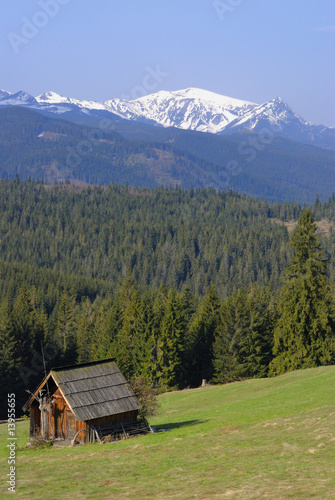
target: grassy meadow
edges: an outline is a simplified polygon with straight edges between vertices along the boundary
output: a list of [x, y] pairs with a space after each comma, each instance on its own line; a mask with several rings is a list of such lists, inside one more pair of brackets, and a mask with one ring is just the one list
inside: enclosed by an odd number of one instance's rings
[[[335, 499], [335, 367], [321, 367], [289, 373], [273, 379], [256, 379], [224, 385], [167, 393], [160, 397], [160, 413], [149, 422], [157, 429], [170, 430], [112, 444], [92, 444], [73, 447], [30, 449], [25, 448], [28, 438], [28, 422], [17, 422], [17, 481], [15, 499], [99, 499], [103, 498], [170, 499]], [[0, 424], [2, 483], [0, 487], [0, 499], [8, 496], [5, 476], [8, 472], [6, 444], [7, 424]]]

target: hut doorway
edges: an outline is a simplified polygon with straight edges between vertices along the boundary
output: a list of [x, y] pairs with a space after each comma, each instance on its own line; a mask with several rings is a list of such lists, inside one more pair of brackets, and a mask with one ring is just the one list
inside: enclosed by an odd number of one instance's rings
[[67, 439], [73, 439], [76, 433], [76, 422], [75, 418], [73, 414], [70, 410], [66, 410], [67, 431]]

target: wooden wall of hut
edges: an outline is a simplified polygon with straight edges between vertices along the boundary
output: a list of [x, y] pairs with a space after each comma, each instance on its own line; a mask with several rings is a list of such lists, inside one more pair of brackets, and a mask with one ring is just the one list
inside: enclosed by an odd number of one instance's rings
[[133, 422], [137, 420], [138, 411], [136, 410], [137, 411], [132, 411], [124, 413], [117, 414], [104, 417], [91, 420], [87, 423], [90, 425], [93, 425], [94, 427], [98, 426], [102, 426], [110, 424]]
[[[83, 443], [88, 441], [88, 430], [85, 421], [77, 421], [72, 411], [67, 404], [58, 388], [51, 396], [52, 405], [51, 406], [51, 414], [48, 419], [49, 423], [48, 430], [48, 437], [58, 439], [73, 439], [79, 430], [80, 432], [75, 440]], [[30, 437], [35, 437], [41, 434], [41, 419], [42, 417], [38, 402], [34, 401], [31, 406], [30, 427]]]
[[53, 430], [55, 438], [66, 439], [73, 439], [78, 431], [83, 431], [77, 435], [76, 441], [82, 442], [86, 442], [86, 422], [82, 421], [77, 421], [72, 411], [67, 404], [58, 388], [51, 396], [51, 401], [54, 400], [51, 410], [51, 422], [50, 431], [52, 436], [52, 430]]

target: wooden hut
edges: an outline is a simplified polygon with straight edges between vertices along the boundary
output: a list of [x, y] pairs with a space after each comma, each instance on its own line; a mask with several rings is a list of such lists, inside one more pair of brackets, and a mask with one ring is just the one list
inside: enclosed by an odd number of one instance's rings
[[122, 436], [127, 437], [131, 435], [150, 431], [147, 421], [138, 421], [139, 402], [113, 359], [57, 368], [53, 368], [31, 396], [23, 408], [24, 412], [30, 408], [30, 438], [40, 436], [44, 439], [53, 439], [70, 440], [85, 443], [97, 440], [104, 436], [109, 435], [116, 439]]

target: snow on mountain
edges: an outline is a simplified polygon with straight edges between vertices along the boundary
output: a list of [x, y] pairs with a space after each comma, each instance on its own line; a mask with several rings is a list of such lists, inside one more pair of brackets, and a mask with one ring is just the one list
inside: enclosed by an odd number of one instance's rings
[[102, 103], [94, 101], [80, 100], [72, 98], [64, 97], [54, 92], [50, 91], [36, 97], [36, 100], [42, 105], [47, 105], [67, 104], [71, 105], [71, 108], [64, 108], [64, 106], [59, 106], [59, 113], [65, 112], [75, 107], [85, 110], [105, 110], [106, 108]]
[[53, 104], [58, 103], [56, 104], [63, 103], [69, 103], [70, 99], [66, 97], [64, 97], [52, 91], [49, 91], [36, 97], [37, 102], [42, 103]]
[[267, 128], [275, 134], [281, 132], [286, 125], [290, 125], [293, 123], [297, 126], [305, 125], [306, 123], [299, 115], [295, 114], [285, 101], [278, 97], [261, 105], [255, 105], [252, 110], [247, 110], [242, 117], [234, 120], [230, 122], [223, 132], [227, 134], [228, 133], [237, 132], [241, 130], [250, 130], [258, 133], [262, 128]]
[[105, 103], [115, 113], [125, 118], [135, 120], [141, 117], [149, 119], [165, 127], [174, 127], [195, 130], [205, 132], [217, 133], [221, 131], [233, 120], [243, 115], [246, 110], [252, 109], [256, 105], [253, 103], [223, 96], [204, 90], [193, 88], [189, 88], [183, 90], [170, 92], [166, 91], [162, 91], [130, 101], [126, 101], [118, 99], [113, 99]]
[[286, 102], [279, 97], [260, 105], [247, 101], [235, 99], [204, 90], [192, 88], [170, 92], [162, 91], [130, 101], [118, 99], [113, 99], [104, 103], [112, 112], [128, 120], [139, 120], [148, 119], [157, 124], [166, 127], [173, 127], [217, 134], [230, 134], [246, 130], [281, 136], [293, 140], [321, 147], [335, 149], [335, 134], [334, 129], [310, 124], [292, 110]]
[[229, 134], [245, 130], [249, 130], [256, 133], [263, 133], [276, 135], [296, 141], [310, 144], [321, 147], [335, 149], [335, 131], [322, 125], [313, 125], [305, 121], [302, 117], [295, 113], [283, 99], [278, 97], [268, 102], [257, 106], [251, 110], [246, 112], [242, 118], [233, 121], [223, 130], [222, 134]]
[[129, 101], [122, 99], [116, 98], [102, 102], [76, 99], [62, 96], [52, 91], [34, 97], [22, 91], [12, 94], [7, 91], [0, 90], [0, 106], [6, 106], [15, 105], [64, 116], [72, 111], [94, 117], [105, 117], [107, 113], [112, 113], [111, 117], [152, 124], [157, 126], [170, 127], [219, 134], [230, 134], [246, 130], [258, 133], [269, 133], [316, 146], [335, 149], [335, 129], [308, 123], [301, 117], [294, 112], [284, 100], [278, 97], [263, 104], [257, 104], [247, 101], [224, 96], [205, 90], [194, 88], [188, 88], [183, 90], [173, 91], [161, 91]]
[[0, 90], [0, 100], [11, 95], [11, 93], [5, 90], [1, 89]]
[[23, 91], [20, 91], [14, 94], [6, 93], [9, 94], [1, 98], [0, 103], [0, 105], [4, 105], [9, 106], [9, 105], [24, 106], [31, 106], [35, 104], [37, 104], [37, 102], [35, 98], [29, 94]]

